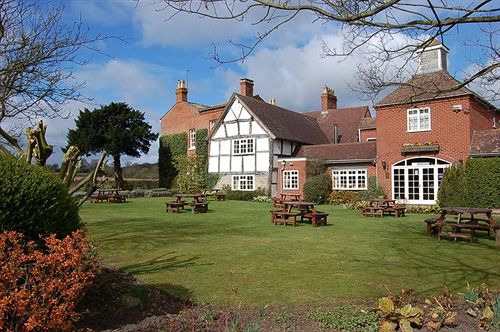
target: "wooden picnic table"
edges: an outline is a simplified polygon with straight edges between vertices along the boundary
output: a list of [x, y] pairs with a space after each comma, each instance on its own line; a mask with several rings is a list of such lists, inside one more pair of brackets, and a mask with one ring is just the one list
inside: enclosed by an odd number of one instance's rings
[[397, 218], [401, 217], [405, 215], [406, 206], [401, 204], [396, 204], [396, 200], [386, 199], [379, 199], [375, 200], [371, 200], [367, 206], [363, 207], [362, 214], [365, 216], [377, 216], [382, 217], [386, 214], [394, 214]]
[[177, 205], [180, 204], [184, 203], [184, 206], [188, 204], [181, 200], [184, 198], [192, 198], [192, 203], [189, 203], [191, 207], [193, 215], [194, 214], [198, 212], [199, 213], [206, 213], [208, 210], [208, 203], [204, 194], [200, 194], [196, 193], [197, 194], [179, 194], [173, 195], [177, 198], [175, 202], [166, 202], [166, 206], [171, 204], [172, 208]]
[[[475, 237], [475, 231], [479, 230], [488, 231], [488, 235], [495, 233], [496, 242], [500, 242], [500, 225], [495, 225], [491, 209], [460, 207], [443, 207], [440, 216], [436, 218], [431, 218], [426, 220], [427, 226], [427, 234], [430, 235], [434, 232], [438, 233], [438, 238], [447, 237], [453, 238], [454, 240], [461, 239], [466, 239], [473, 241]], [[471, 231], [466, 233], [461, 232], [465, 229]]]
[[122, 195], [119, 194], [119, 190], [117, 189], [97, 189], [95, 193], [91, 196], [91, 202], [95, 203], [99, 202], [106, 201], [109, 203], [120, 203], [125, 202], [126, 198], [126, 196]]
[[[314, 202], [304, 201], [298, 201], [293, 200], [289, 201], [282, 201], [283, 208], [282, 213], [285, 213], [284, 216], [293, 216], [296, 221], [296, 217], [300, 216], [302, 222], [305, 218], [311, 221], [312, 226], [326, 225], [328, 213], [317, 211]], [[293, 211], [292, 208], [295, 208], [299, 211]]]

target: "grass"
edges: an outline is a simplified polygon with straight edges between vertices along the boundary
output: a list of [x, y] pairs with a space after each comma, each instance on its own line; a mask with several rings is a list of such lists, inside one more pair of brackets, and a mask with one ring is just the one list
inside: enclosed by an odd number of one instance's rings
[[261, 306], [265, 305], [294, 306], [369, 300], [387, 294], [387, 288], [393, 290], [413, 288], [418, 295], [438, 294], [446, 286], [455, 292], [465, 290], [467, 283], [474, 285], [483, 284], [500, 285], [499, 246], [483, 232], [475, 243], [447, 241], [425, 236], [425, 215], [409, 215], [403, 218], [385, 217], [381, 219], [362, 217], [359, 212], [330, 206], [319, 207], [330, 213], [328, 226], [315, 228], [305, 224], [295, 227], [274, 226], [270, 221], [271, 204], [239, 201], [211, 202], [209, 213], [192, 215], [188, 210], [178, 214], [164, 213], [164, 198], [137, 199], [121, 204], [87, 204], [80, 210], [90, 238], [94, 240], [105, 263], [133, 274], [145, 282], [174, 294], [200, 302], [224, 306]]

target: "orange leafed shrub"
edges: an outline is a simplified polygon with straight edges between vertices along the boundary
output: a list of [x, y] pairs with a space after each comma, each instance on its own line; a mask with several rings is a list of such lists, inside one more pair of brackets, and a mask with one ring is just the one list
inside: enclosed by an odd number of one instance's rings
[[78, 231], [62, 239], [57, 239], [54, 234], [44, 239], [46, 247], [42, 250], [33, 242], [25, 242], [21, 233], [9, 231], [0, 234], [0, 331], [31, 331], [72, 330], [74, 325], [78, 318], [75, 306], [99, 271], [99, 266], [93, 249], [85, 237], [82, 231]]

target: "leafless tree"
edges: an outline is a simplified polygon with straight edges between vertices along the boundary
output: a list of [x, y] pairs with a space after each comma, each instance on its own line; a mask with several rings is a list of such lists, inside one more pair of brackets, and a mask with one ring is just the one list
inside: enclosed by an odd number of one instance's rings
[[[215, 50], [213, 58], [220, 63], [242, 60], [253, 52], [258, 45], [272, 33], [287, 24], [291, 24], [299, 13], [306, 12], [312, 15], [312, 20], [328, 24], [337, 24], [342, 31], [345, 39], [342, 49], [331, 48], [325, 44], [323, 48], [324, 55], [343, 58], [363, 52], [368, 60], [359, 67], [357, 81], [361, 83], [354, 87], [372, 99], [388, 87], [402, 84], [416, 73], [415, 57], [417, 50], [430, 44], [432, 40], [437, 39], [446, 44], [447, 38], [462, 38], [465, 46], [475, 49], [474, 54], [480, 55], [469, 60], [471, 67], [459, 74], [463, 77], [462, 82], [451, 88], [458, 89], [468, 84], [480, 84], [485, 90], [490, 89], [493, 94], [490, 98], [499, 98], [498, 79], [500, 75], [499, 34], [500, 9], [499, 2], [494, 0], [298, 0], [157, 0], [153, 2], [160, 11], [168, 9], [170, 17], [182, 12], [194, 14], [215, 19], [230, 20], [240, 20], [251, 19], [253, 24], [262, 26], [262, 31], [248, 44], [230, 41], [241, 48], [241, 56], [237, 58], [223, 59]], [[460, 36], [460, 31], [474, 28], [474, 38]]]
[[[0, 0], [0, 125], [8, 119], [16, 119], [29, 120], [32, 124], [40, 117], [51, 118], [62, 115], [61, 108], [67, 102], [72, 100], [81, 101], [89, 100], [80, 93], [82, 83], [75, 80], [73, 73], [75, 67], [86, 64], [86, 58], [81, 56], [82, 51], [89, 50], [97, 51], [94, 47], [96, 41], [106, 38], [100, 35], [88, 38], [88, 30], [81, 20], [77, 21], [70, 25], [65, 24], [63, 20], [63, 6], [35, 0]], [[0, 127], [0, 137], [19, 152], [22, 151], [14, 134]]]

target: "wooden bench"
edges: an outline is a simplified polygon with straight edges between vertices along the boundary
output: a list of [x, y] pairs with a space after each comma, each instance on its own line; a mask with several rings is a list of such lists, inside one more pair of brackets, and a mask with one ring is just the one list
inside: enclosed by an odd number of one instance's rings
[[91, 198], [91, 203], [97, 203], [105, 201], [108, 201], [108, 197], [107, 196], [99, 195], [92, 195]]
[[220, 194], [216, 193], [215, 195], [215, 199], [218, 201], [225, 201], [226, 194]]
[[198, 213], [207, 213], [208, 209], [208, 202], [199, 202], [197, 203], [192, 203], [190, 204], [192, 211], [193, 214]]
[[369, 206], [365, 206], [367, 207], [363, 207], [362, 214], [364, 216], [378, 216], [382, 218], [384, 214], [384, 210], [381, 208]]
[[181, 208], [182, 210], [186, 204], [185, 202], [167, 201], [169, 202], [165, 202], [165, 211], [168, 212], [174, 212], [179, 213]]
[[295, 212], [277, 211], [271, 211], [272, 215], [272, 221], [275, 225], [279, 224], [283, 224], [285, 227], [287, 224], [291, 224], [294, 228], [296, 225], [296, 221], [297, 223], [296, 217], [301, 214]]
[[498, 223], [494, 225], [493, 224], [492, 229], [495, 234], [495, 241], [498, 243], [500, 243], [500, 223]]
[[309, 219], [311, 222], [311, 226], [315, 227], [328, 224], [327, 223], [327, 218], [329, 214], [325, 212], [321, 211], [312, 211], [303, 213], [300, 214], [301, 218], [301, 222], [304, 219]]
[[121, 195], [109, 195], [107, 199], [109, 203], [121, 203], [125, 202], [125, 197]]
[[395, 217], [399, 218], [400, 217], [404, 217], [405, 215], [405, 213], [406, 207], [402, 205], [393, 205], [395, 206], [390, 206], [383, 209], [383, 212], [389, 214], [389, 215], [393, 213], [394, 213]]
[[436, 233], [438, 230], [438, 224], [437, 226], [438, 217], [431, 217], [433, 218], [428, 218], [423, 221], [426, 222], [427, 226], [426, 227], [426, 234], [429, 236], [433, 235], [432, 234], [432, 233]]

